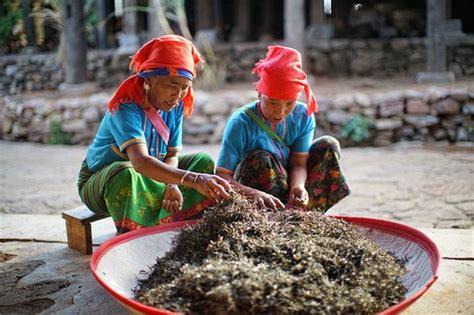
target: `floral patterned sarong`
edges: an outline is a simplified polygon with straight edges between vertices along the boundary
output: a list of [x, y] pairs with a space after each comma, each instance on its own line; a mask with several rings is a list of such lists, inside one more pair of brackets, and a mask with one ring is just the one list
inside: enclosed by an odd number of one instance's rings
[[[309, 200], [307, 209], [314, 210], [324, 213], [331, 207], [351, 193], [339, 164], [340, 150], [338, 141], [334, 138], [329, 136], [325, 136], [319, 138], [314, 141], [310, 149], [307, 165], [308, 174], [305, 186], [309, 196]], [[267, 151], [261, 150], [256, 150], [247, 155], [244, 160], [240, 163], [234, 175], [236, 180], [245, 185], [271, 194], [280, 199], [283, 203], [287, 202], [289, 193], [288, 180], [288, 173], [281, 161]]]

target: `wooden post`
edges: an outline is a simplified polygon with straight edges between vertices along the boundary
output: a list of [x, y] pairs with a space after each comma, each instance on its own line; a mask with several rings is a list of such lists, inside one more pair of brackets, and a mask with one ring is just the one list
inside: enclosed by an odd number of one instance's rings
[[64, 22], [64, 61], [65, 81], [69, 84], [79, 84], [86, 81], [87, 69], [87, 60], [86, 56], [87, 52], [86, 41], [84, 27], [84, 5], [83, 0], [64, 0], [63, 10]]

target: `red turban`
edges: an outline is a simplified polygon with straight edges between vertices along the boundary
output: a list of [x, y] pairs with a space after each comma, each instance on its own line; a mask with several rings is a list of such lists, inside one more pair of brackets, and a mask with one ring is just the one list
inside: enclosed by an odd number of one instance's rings
[[[181, 75], [188, 78], [196, 78], [196, 66], [201, 60], [200, 56], [197, 50], [191, 42], [183, 37], [176, 35], [166, 35], [151, 40], [145, 44], [136, 52], [132, 58], [129, 66], [136, 74], [123, 81], [109, 102], [108, 107], [111, 112], [117, 109], [121, 103], [130, 102], [134, 102], [138, 104], [143, 104], [145, 96], [143, 89], [141, 77], [148, 77], [152, 74], [163, 75]], [[193, 111], [194, 96], [191, 86], [183, 99], [185, 116], [189, 117]]]
[[257, 62], [252, 72], [260, 77], [259, 81], [256, 84], [256, 90], [260, 93], [274, 99], [285, 100], [294, 100], [298, 99], [300, 92], [304, 90], [307, 101], [307, 116], [318, 111], [318, 105], [307, 80], [307, 76], [302, 69], [301, 54], [296, 50], [288, 47], [278, 46], [269, 46], [266, 58]]

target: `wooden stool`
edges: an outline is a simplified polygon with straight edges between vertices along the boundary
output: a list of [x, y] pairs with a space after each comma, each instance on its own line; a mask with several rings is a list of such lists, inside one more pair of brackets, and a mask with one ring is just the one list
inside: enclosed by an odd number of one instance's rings
[[102, 219], [108, 217], [94, 213], [85, 206], [80, 207], [62, 212], [62, 218], [64, 218], [66, 222], [67, 239], [69, 247], [78, 251], [84, 254], [92, 254], [92, 246], [91, 223]]

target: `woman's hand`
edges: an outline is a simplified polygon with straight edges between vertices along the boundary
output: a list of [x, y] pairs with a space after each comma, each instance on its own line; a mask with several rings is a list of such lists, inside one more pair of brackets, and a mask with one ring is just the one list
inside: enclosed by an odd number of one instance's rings
[[305, 208], [308, 203], [309, 199], [308, 194], [304, 186], [295, 186], [290, 189], [288, 204], [291, 207], [296, 207]]
[[230, 199], [230, 193], [234, 191], [228, 181], [216, 175], [204, 174], [199, 173], [195, 173], [193, 183], [193, 188], [197, 190], [201, 193], [216, 200], [226, 199]]
[[173, 184], [168, 184], [167, 186], [163, 197], [162, 208], [166, 210], [167, 212], [176, 213], [182, 209], [183, 203], [183, 198], [182, 194], [177, 185]]
[[265, 206], [274, 210], [280, 209], [284, 209], [284, 205], [279, 199], [272, 195], [262, 191], [248, 187], [245, 188], [244, 195], [257, 202], [259, 206], [263, 207]]

